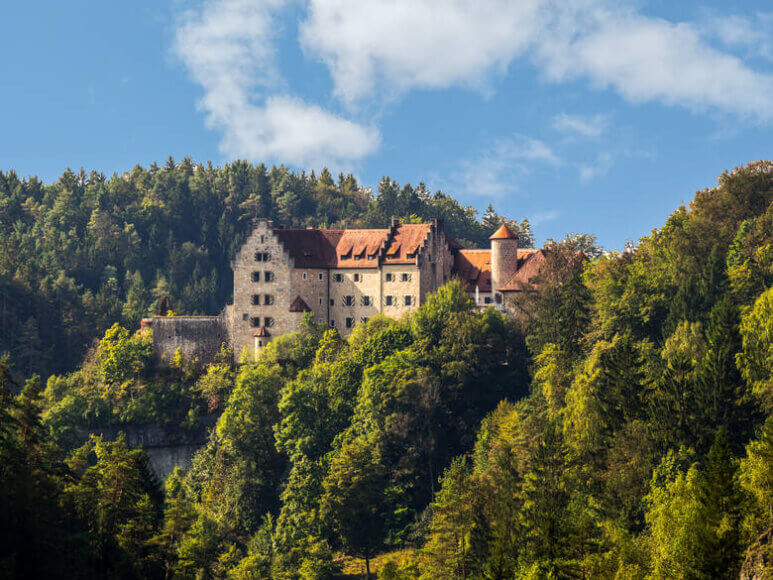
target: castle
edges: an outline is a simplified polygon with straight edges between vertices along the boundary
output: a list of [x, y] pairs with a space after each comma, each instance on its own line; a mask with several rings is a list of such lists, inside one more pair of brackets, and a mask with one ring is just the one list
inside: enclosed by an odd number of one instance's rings
[[258, 354], [273, 338], [296, 330], [305, 312], [344, 335], [377, 313], [399, 318], [419, 307], [428, 296], [453, 277], [461, 279], [476, 304], [506, 309], [508, 294], [524, 291], [545, 260], [544, 249], [518, 249], [518, 237], [504, 224], [490, 237], [491, 249], [465, 249], [445, 233], [442, 220], [419, 224], [403, 224], [394, 219], [388, 229], [287, 229], [275, 227], [270, 220], [260, 219], [232, 263], [234, 278], [233, 302], [218, 316], [153, 317], [142, 319], [142, 331], [152, 334], [155, 354], [162, 359], [168, 359], [178, 351], [189, 360], [210, 361], [225, 343], [230, 344], [236, 356]]

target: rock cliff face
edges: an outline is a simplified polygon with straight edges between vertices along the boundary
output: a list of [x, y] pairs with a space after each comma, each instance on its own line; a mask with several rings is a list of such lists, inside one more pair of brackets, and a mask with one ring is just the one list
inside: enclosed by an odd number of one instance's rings
[[217, 415], [210, 415], [200, 419], [199, 424], [195, 430], [184, 430], [170, 426], [163, 426], [155, 424], [127, 425], [108, 427], [90, 431], [82, 435], [92, 434], [101, 435], [105, 440], [114, 441], [122, 431], [125, 434], [127, 445], [133, 448], [143, 448], [148, 455], [151, 470], [159, 482], [163, 481], [175, 467], [187, 468], [195, 451], [206, 444], [209, 430], [214, 426], [217, 420]]

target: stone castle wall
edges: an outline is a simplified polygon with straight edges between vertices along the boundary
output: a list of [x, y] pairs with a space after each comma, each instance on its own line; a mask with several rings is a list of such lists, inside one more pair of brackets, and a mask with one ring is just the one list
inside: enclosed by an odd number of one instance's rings
[[168, 364], [179, 350], [181, 355], [186, 361], [197, 362], [203, 364], [211, 362], [220, 351], [224, 344], [229, 344], [229, 335], [225, 319], [220, 316], [172, 316], [144, 318], [141, 323], [142, 332], [152, 333], [154, 357], [163, 364]]

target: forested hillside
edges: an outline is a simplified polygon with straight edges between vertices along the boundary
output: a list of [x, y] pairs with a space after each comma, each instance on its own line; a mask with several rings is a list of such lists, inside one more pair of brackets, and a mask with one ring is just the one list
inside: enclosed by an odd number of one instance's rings
[[[80, 362], [89, 345], [116, 321], [133, 330], [143, 315], [154, 313], [157, 302], [167, 296], [177, 314], [217, 314], [233, 292], [230, 262], [247, 235], [254, 217], [268, 217], [284, 227], [326, 226], [385, 227], [393, 216], [409, 220], [443, 218], [449, 233], [465, 244], [481, 244], [504, 219], [490, 208], [479, 220], [475, 209], [463, 206], [442, 192], [430, 193], [423, 184], [401, 186], [385, 176], [376, 195], [361, 187], [352, 175], [339, 175], [336, 181], [325, 168], [319, 175], [293, 172], [285, 168], [237, 162], [221, 167], [194, 164], [189, 158], [176, 165], [171, 158], [165, 166], [137, 167], [130, 172], [106, 178], [103, 174], [67, 171], [54, 184], [46, 185], [35, 178], [21, 179], [12, 171], [0, 175], [0, 352], [11, 352], [18, 368], [29, 374], [69, 371]], [[519, 229], [526, 246], [533, 242], [528, 222], [507, 222]]]
[[[255, 364], [235, 366], [227, 355], [203, 370], [179, 360], [162, 373], [152, 367], [146, 340], [115, 324], [123, 314], [101, 321], [108, 330], [78, 370], [50, 377], [45, 385], [27, 371], [28, 360], [12, 374], [7, 357], [0, 365], [0, 522], [0, 575], [101, 578], [329, 578], [366, 567], [383, 579], [437, 578], [768, 578], [773, 569], [773, 162], [759, 162], [722, 174], [716, 187], [700, 192], [631, 250], [578, 263], [572, 243], [554, 243], [535, 289], [516, 300], [517, 318], [474, 308], [458, 280], [450, 282], [409, 317], [396, 321], [379, 316], [356, 328], [348, 340], [308, 319], [299, 332], [272, 340]], [[82, 440], [76, 427], [100, 421], [117, 423], [150, 419], [181, 423], [214, 408], [222, 410], [217, 425], [187, 471], [176, 470], [160, 488], [149, 478], [145, 454], [118, 441]], [[53, 244], [19, 202], [18, 244]], [[377, 209], [392, 187], [386, 181], [379, 196], [363, 205], [363, 220], [420, 213]], [[452, 233], [475, 241], [480, 227], [473, 215]], [[438, 194], [423, 201], [422, 212], [452, 202]], [[14, 376], [30, 375], [18, 397]], [[342, 188], [328, 199], [357, 200]], [[153, 239], [170, 239], [169, 229], [157, 228]], [[195, 183], [199, 173], [190, 168], [185, 183]], [[40, 252], [56, 264], [57, 251]], [[167, 175], [184, 175], [184, 164]]]

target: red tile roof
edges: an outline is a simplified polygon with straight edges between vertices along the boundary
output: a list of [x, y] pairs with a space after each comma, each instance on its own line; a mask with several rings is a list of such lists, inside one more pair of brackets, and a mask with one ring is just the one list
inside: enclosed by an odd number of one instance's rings
[[491, 250], [486, 250], [462, 249], [457, 253], [454, 264], [456, 273], [459, 277], [468, 287], [469, 291], [474, 291], [476, 285], [481, 292], [491, 292]]
[[289, 311], [292, 312], [310, 312], [311, 309], [299, 295], [294, 300], [290, 306]]
[[505, 224], [504, 224], [488, 239], [492, 240], [499, 239], [517, 239], [517, 235], [512, 232]]
[[[468, 285], [469, 291], [473, 291], [476, 285], [480, 292], [491, 292], [491, 250], [479, 250], [463, 249], [458, 252], [455, 258], [454, 268], [456, 273], [464, 283]], [[530, 248], [524, 249], [519, 248], [517, 253], [518, 269], [514, 277], [501, 288], [502, 291], [520, 291], [526, 288], [530, 280], [535, 277], [545, 259], [543, 250]]]
[[[534, 289], [534, 281], [545, 261], [545, 254], [543, 250], [532, 249], [528, 251], [518, 249], [518, 254], [519, 266], [513, 278], [503, 285], [500, 290], [504, 292], [513, 291], [522, 291]], [[520, 254], [524, 252], [523, 258]]]
[[296, 267], [303, 268], [377, 268], [381, 257], [385, 263], [396, 264], [409, 264], [415, 262], [416, 256], [428, 237], [431, 229], [431, 224], [402, 224], [390, 229], [368, 229], [334, 230], [300, 229], [274, 229], [274, 233], [293, 259]]
[[397, 227], [393, 237], [388, 246], [384, 260], [385, 263], [394, 264], [406, 264], [415, 263], [415, 259], [417, 254], [429, 236], [431, 229], [431, 224], [404, 224]]

